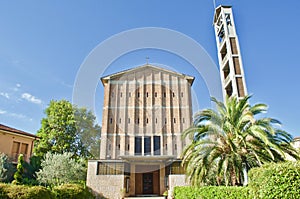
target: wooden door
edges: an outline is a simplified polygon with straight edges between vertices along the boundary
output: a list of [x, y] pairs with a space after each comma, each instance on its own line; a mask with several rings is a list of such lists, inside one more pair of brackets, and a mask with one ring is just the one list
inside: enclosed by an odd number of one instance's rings
[[142, 181], [142, 179], [143, 181], [142, 176], [143, 178], [142, 173], [135, 173], [135, 195], [139, 195], [143, 194], [143, 190], [142, 188], [143, 184]]
[[152, 172], [150, 173], [144, 173], [143, 176], [143, 194], [153, 194], [153, 174]]

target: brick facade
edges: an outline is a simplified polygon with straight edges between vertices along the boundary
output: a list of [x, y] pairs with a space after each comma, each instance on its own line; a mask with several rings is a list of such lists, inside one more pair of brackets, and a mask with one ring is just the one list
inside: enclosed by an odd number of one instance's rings
[[[97, 192], [102, 194], [107, 197], [111, 198], [112, 196], [108, 194], [108, 190], [115, 192], [127, 186], [125, 182], [127, 176], [130, 183], [129, 189], [126, 195], [134, 195], [153, 194], [162, 195], [168, 188], [168, 175], [165, 168], [171, 165], [173, 161], [178, 161], [185, 145], [189, 143], [188, 139], [182, 140], [181, 136], [183, 131], [190, 126], [192, 122], [191, 87], [194, 77], [178, 73], [147, 64], [143, 66], [121, 72], [101, 78], [104, 88], [104, 96], [101, 140], [100, 161], [89, 161], [87, 185]], [[118, 178], [120, 182], [111, 186], [110, 175], [97, 175], [97, 166], [100, 162], [115, 161], [126, 161], [130, 166], [130, 170], [127, 174], [128, 176], [120, 175], [112, 177]], [[143, 168], [142, 172], [137, 171], [141, 168]], [[101, 182], [105, 180], [104, 184]]]

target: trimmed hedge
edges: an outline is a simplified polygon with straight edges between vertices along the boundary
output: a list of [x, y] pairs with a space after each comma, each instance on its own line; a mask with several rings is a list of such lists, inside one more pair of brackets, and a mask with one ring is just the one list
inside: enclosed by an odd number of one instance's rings
[[247, 199], [295, 199], [300, 198], [300, 161], [294, 162], [287, 161], [289, 162], [277, 163], [272, 163], [266, 164], [258, 168], [254, 168], [249, 171], [249, 177], [250, 181], [247, 187], [237, 187], [229, 186], [231, 187], [219, 186], [206, 186], [197, 188], [195, 187], [175, 187], [173, 195], [174, 195], [175, 199], [186, 199], [184, 198], [193, 199], [223, 199], [221, 198], [232, 199], [238, 198]]
[[249, 183], [250, 193], [258, 198], [267, 199], [289, 199], [300, 198], [300, 162], [298, 161], [296, 162], [273, 163], [264, 165], [262, 167], [258, 168], [251, 169], [249, 173], [250, 182]]
[[17, 199], [15, 198], [22, 199], [61, 199], [65, 198], [72, 199], [90, 199], [95, 198], [84, 185], [76, 184], [67, 184], [59, 186], [53, 187], [52, 191], [44, 187], [40, 186], [30, 186], [20, 185], [4, 184], [0, 184], [0, 198], [3, 199]]
[[174, 194], [175, 199], [222, 199], [226, 198], [227, 199], [248, 198], [250, 199], [249, 193], [249, 189], [246, 187], [239, 187], [211, 186], [205, 186], [203, 187], [198, 187], [200, 188], [192, 187], [176, 187], [175, 186], [173, 196]]
[[88, 188], [84, 187], [83, 185], [75, 184], [65, 184], [63, 185], [54, 187], [53, 190], [52, 190], [55, 195], [55, 198], [58, 199], [63, 199], [67, 198], [72, 199], [91, 199], [95, 197], [89, 192]]
[[52, 199], [54, 195], [51, 192], [51, 191], [44, 187], [40, 186], [33, 186], [31, 187], [23, 185], [18, 185], [4, 184], [0, 184], [0, 198], [7, 199], [16, 199], [14, 198], [23, 199], [41, 199], [39, 198], [48, 199]]

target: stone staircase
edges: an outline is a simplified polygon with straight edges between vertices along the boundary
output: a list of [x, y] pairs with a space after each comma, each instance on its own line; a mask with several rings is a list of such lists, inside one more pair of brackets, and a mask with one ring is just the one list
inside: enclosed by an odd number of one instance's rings
[[123, 199], [165, 199], [167, 198], [163, 196], [151, 195], [139, 195], [141, 196], [136, 196], [126, 197]]

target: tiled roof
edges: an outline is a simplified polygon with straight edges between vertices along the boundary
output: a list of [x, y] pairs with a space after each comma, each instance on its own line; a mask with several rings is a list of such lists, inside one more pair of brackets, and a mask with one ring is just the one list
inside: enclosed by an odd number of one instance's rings
[[16, 134], [28, 136], [34, 138], [39, 138], [39, 137], [33, 134], [28, 133], [17, 129], [6, 126], [2, 124], [0, 124], [0, 130], [2, 130], [8, 132], [14, 133]]
[[300, 137], [298, 136], [296, 137], [294, 137], [294, 141], [300, 141]]

